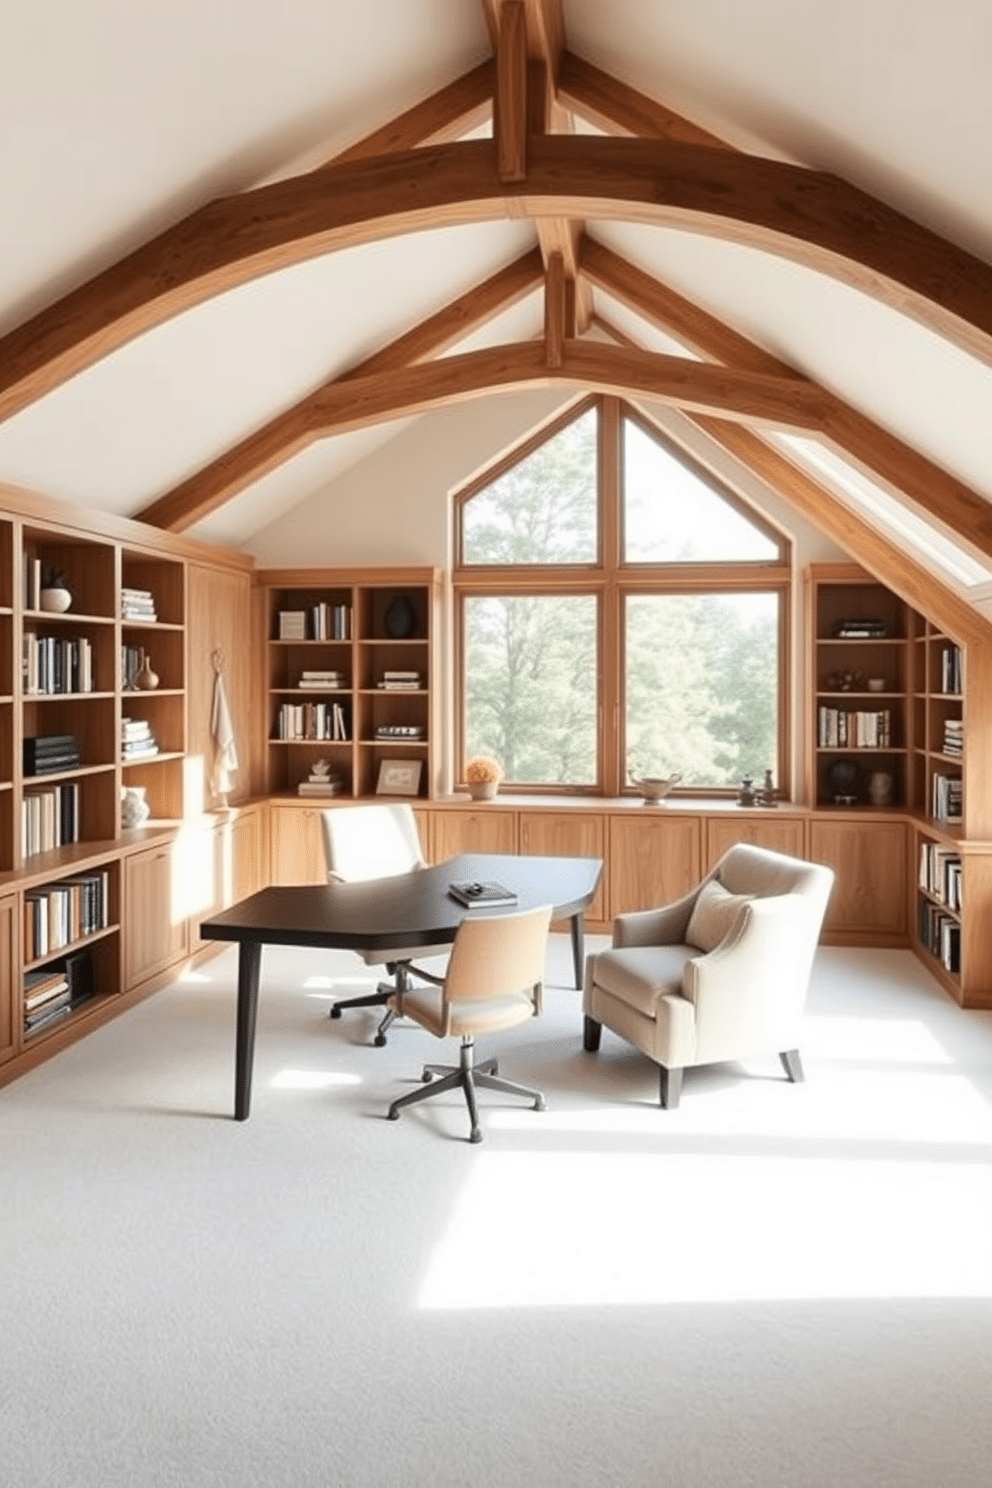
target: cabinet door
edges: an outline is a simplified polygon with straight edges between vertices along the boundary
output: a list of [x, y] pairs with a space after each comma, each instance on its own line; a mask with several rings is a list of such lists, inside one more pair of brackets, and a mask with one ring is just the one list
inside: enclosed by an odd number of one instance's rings
[[326, 882], [326, 871], [322, 840], [320, 814], [316, 809], [273, 806], [270, 815], [270, 882], [275, 885], [310, 884]]
[[670, 814], [663, 808], [644, 808], [638, 813], [611, 817], [609, 823], [610, 917], [625, 912], [658, 906], [677, 899], [697, 883], [701, 876], [701, 818]]
[[517, 818], [515, 812], [499, 809], [455, 810], [434, 813], [433, 820], [433, 859], [439, 863], [462, 853], [475, 852], [513, 854], [517, 849]]
[[197, 843], [195, 857], [190, 853], [189, 871], [183, 873], [194, 892], [189, 904], [191, 946], [196, 949], [208, 944], [217, 949], [217, 941], [207, 942], [200, 937], [199, 926], [201, 921], [256, 892], [262, 885], [261, 820], [258, 811], [252, 810], [234, 818], [206, 824], [201, 829], [202, 841]]
[[804, 857], [804, 824], [801, 818], [781, 817], [773, 810], [768, 817], [709, 817], [705, 824], [706, 848], [704, 859], [707, 872], [726, 851], [738, 842], [746, 842], [795, 857]]
[[815, 820], [810, 823], [810, 858], [834, 868], [835, 879], [824, 927], [825, 933], [844, 937], [847, 943], [884, 944], [903, 940], [907, 930], [907, 862], [908, 838], [905, 822], [868, 822], [846, 817], [833, 820]]
[[123, 915], [125, 978], [128, 989], [183, 958], [187, 953], [187, 933], [188, 913], [179, 862], [172, 843], [128, 856], [124, 865], [125, 911]]
[[[519, 851], [523, 854], [535, 855], [589, 857], [604, 859], [604, 818], [594, 814], [562, 812], [536, 812], [522, 811], [519, 816]], [[593, 900], [586, 913], [586, 918], [592, 922], [603, 923], [606, 917], [605, 862], [604, 872]]]
[[0, 1064], [13, 1056], [16, 1033], [21, 1015], [21, 983], [17, 950], [17, 898], [13, 894], [0, 898]]

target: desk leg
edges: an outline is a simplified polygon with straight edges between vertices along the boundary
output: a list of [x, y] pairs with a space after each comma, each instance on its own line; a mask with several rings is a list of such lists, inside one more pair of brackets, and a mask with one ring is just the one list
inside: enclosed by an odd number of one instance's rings
[[250, 1111], [251, 1089], [262, 946], [259, 941], [241, 941], [239, 949], [236, 1049], [235, 1120], [247, 1120]]
[[576, 987], [581, 990], [584, 984], [584, 930], [583, 915], [581, 912], [571, 917], [570, 927], [575, 981]]

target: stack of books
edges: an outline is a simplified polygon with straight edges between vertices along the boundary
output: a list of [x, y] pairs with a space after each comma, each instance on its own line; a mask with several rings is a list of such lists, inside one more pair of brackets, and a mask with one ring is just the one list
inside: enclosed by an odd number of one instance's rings
[[42, 969], [24, 974], [24, 1033], [28, 1036], [38, 1032], [69, 1015], [72, 1009], [70, 984], [64, 970]]
[[24, 791], [21, 806], [22, 857], [27, 858], [79, 840], [79, 787], [77, 782], [68, 782], [42, 790]]
[[79, 767], [81, 757], [78, 739], [70, 734], [49, 734], [34, 736], [26, 736], [23, 740], [23, 771], [26, 776], [38, 776], [71, 770]]
[[89, 692], [93, 690], [92, 667], [92, 649], [90, 641], [84, 637], [69, 638], [50, 635], [38, 636], [34, 631], [25, 631], [23, 638], [23, 676], [25, 693], [46, 695]]
[[378, 687], [388, 690], [418, 690], [422, 687], [420, 671], [412, 670], [385, 670]]
[[150, 590], [128, 587], [121, 587], [121, 618], [128, 622], [154, 623], [157, 618], [153, 596]]
[[329, 670], [302, 670], [298, 684], [298, 688], [312, 690], [343, 690], [346, 686], [344, 673], [339, 670], [327, 669]]
[[409, 742], [421, 740], [425, 737], [426, 731], [424, 725], [380, 725], [375, 728], [374, 734], [375, 740]]
[[121, 724], [121, 756], [123, 762], [130, 762], [151, 757], [159, 753], [159, 746], [152, 732], [150, 724], [144, 720], [123, 717]]
[[887, 634], [887, 627], [883, 621], [873, 618], [849, 618], [839, 622], [834, 631], [836, 638], [884, 638]]
[[944, 724], [943, 753], [960, 759], [963, 755], [963, 721], [959, 719], [949, 719]]
[[308, 779], [299, 783], [297, 789], [300, 796], [335, 796], [342, 793], [344, 786], [343, 779], [332, 771], [326, 761], [319, 761], [312, 768]]

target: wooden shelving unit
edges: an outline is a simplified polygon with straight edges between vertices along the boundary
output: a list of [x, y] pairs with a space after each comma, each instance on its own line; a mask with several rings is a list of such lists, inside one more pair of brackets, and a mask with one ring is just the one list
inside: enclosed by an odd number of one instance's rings
[[[439, 574], [429, 569], [354, 572], [337, 570], [260, 572], [256, 579], [261, 588], [265, 645], [265, 787], [270, 794], [296, 797], [317, 761], [325, 760], [342, 785], [340, 795], [347, 798], [375, 795], [383, 765], [412, 766], [417, 781], [398, 793], [428, 799], [438, 789], [439, 733], [435, 664], [440, 596]], [[337, 673], [340, 686], [303, 687], [305, 673]], [[287, 636], [294, 623], [280, 616], [302, 616], [303, 636]], [[384, 686], [388, 672], [408, 675], [407, 685]], [[332, 798], [304, 795], [305, 804], [319, 809]]]

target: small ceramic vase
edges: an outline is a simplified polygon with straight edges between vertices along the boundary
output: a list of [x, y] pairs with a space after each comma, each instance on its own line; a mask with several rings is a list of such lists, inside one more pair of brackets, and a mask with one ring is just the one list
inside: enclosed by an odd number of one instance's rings
[[121, 825], [124, 830], [141, 826], [147, 821], [150, 815], [150, 807], [146, 799], [146, 787], [132, 786], [122, 788], [121, 799]]
[[134, 686], [140, 690], [153, 690], [159, 686], [159, 676], [152, 669], [146, 655], [142, 651], [142, 663], [134, 679]]
[[39, 606], [42, 611], [54, 613], [64, 613], [70, 608], [72, 600], [71, 592], [63, 587], [42, 588], [39, 595]]
[[497, 796], [498, 782], [490, 780], [467, 783], [467, 788], [472, 799], [481, 801], [492, 800]]

